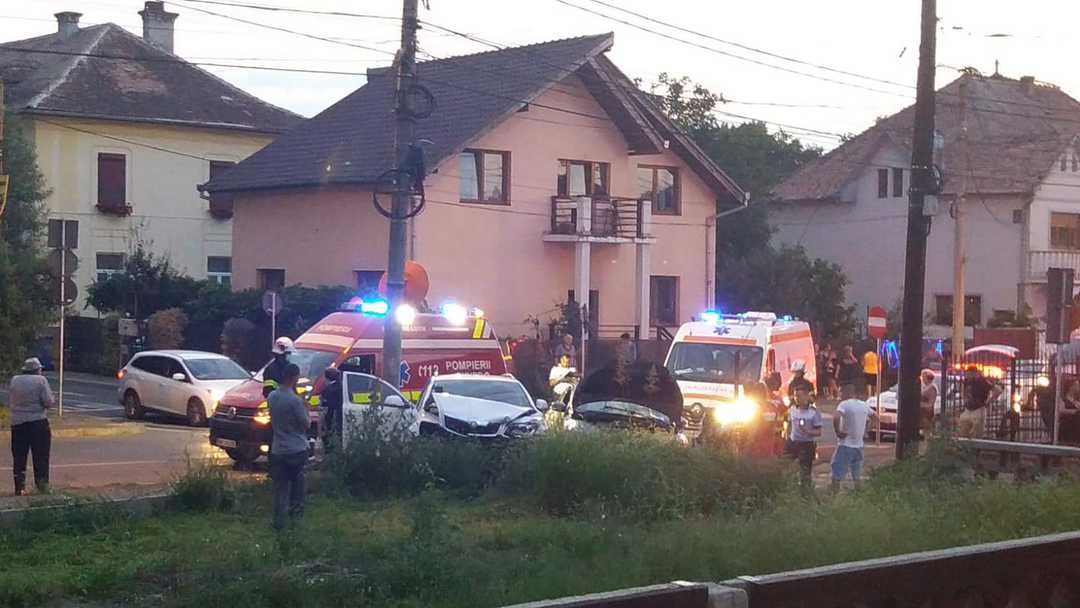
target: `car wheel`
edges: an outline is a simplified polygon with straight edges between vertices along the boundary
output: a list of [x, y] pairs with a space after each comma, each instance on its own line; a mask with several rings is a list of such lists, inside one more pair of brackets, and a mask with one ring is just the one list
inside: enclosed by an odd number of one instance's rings
[[189, 426], [196, 427], [201, 427], [206, 425], [207, 421], [206, 413], [204, 404], [197, 399], [193, 398], [187, 403], [186, 417]]
[[145, 416], [146, 411], [142, 404], [137, 394], [134, 390], [130, 390], [125, 393], [123, 405], [125, 417], [132, 420], [141, 419]]
[[250, 464], [257, 460], [259, 453], [251, 448], [227, 448], [225, 451], [229, 458], [240, 464]]

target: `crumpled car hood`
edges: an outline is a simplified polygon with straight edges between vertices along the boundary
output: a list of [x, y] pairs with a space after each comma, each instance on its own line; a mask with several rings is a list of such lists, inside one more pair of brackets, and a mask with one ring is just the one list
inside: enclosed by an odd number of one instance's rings
[[440, 413], [444, 416], [482, 425], [512, 421], [532, 414], [539, 415], [538, 411], [531, 407], [516, 406], [508, 403], [436, 392], [433, 396]]

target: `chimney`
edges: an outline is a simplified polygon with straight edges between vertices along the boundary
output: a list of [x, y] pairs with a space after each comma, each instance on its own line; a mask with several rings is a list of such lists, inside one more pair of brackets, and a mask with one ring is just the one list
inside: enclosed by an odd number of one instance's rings
[[1035, 87], [1035, 76], [1022, 76], [1020, 80], [1021, 87], [1025, 94], [1031, 94]]
[[173, 53], [174, 45], [174, 22], [178, 14], [164, 11], [164, 1], [153, 1], [149, 0], [145, 2], [144, 9], [138, 13], [143, 19], [143, 37], [145, 41], [169, 53]]
[[64, 12], [59, 12], [54, 15], [57, 20], [58, 27], [57, 31], [61, 39], [66, 39], [79, 31], [79, 20], [82, 14], [77, 12], [66, 11]]

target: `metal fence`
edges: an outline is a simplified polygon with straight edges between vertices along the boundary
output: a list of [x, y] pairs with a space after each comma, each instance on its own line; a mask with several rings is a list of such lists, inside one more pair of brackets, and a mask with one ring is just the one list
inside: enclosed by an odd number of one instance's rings
[[[1008, 357], [996, 352], [979, 352], [966, 355], [962, 364], [950, 366], [941, 376], [942, 419], [955, 427], [960, 434], [980, 438], [1031, 443], [1053, 443], [1053, 377], [1050, 358], [1021, 359]], [[991, 387], [989, 399], [983, 400], [987, 384]], [[981, 403], [985, 406], [979, 409], [971, 409]]]

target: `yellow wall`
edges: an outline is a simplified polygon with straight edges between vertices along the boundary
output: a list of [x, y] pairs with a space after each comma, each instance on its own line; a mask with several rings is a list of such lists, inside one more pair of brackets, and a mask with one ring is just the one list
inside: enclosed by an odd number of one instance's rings
[[[47, 202], [49, 217], [79, 220], [79, 245], [75, 253], [81, 261], [74, 280], [81, 294], [73, 307], [82, 314], [86, 288], [96, 277], [96, 253], [130, 253], [140, 240], [155, 254], [167, 256], [178, 270], [196, 278], [206, 278], [207, 256], [232, 256], [232, 220], [217, 220], [208, 213], [209, 203], [200, 198], [195, 186], [209, 179], [209, 159], [238, 162], [271, 142], [272, 136], [244, 132], [148, 124], [43, 117], [32, 119], [39, 165], [52, 192]], [[127, 154], [127, 202], [134, 209], [130, 216], [118, 217], [97, 211], [97, 157], [100, 152]]]

